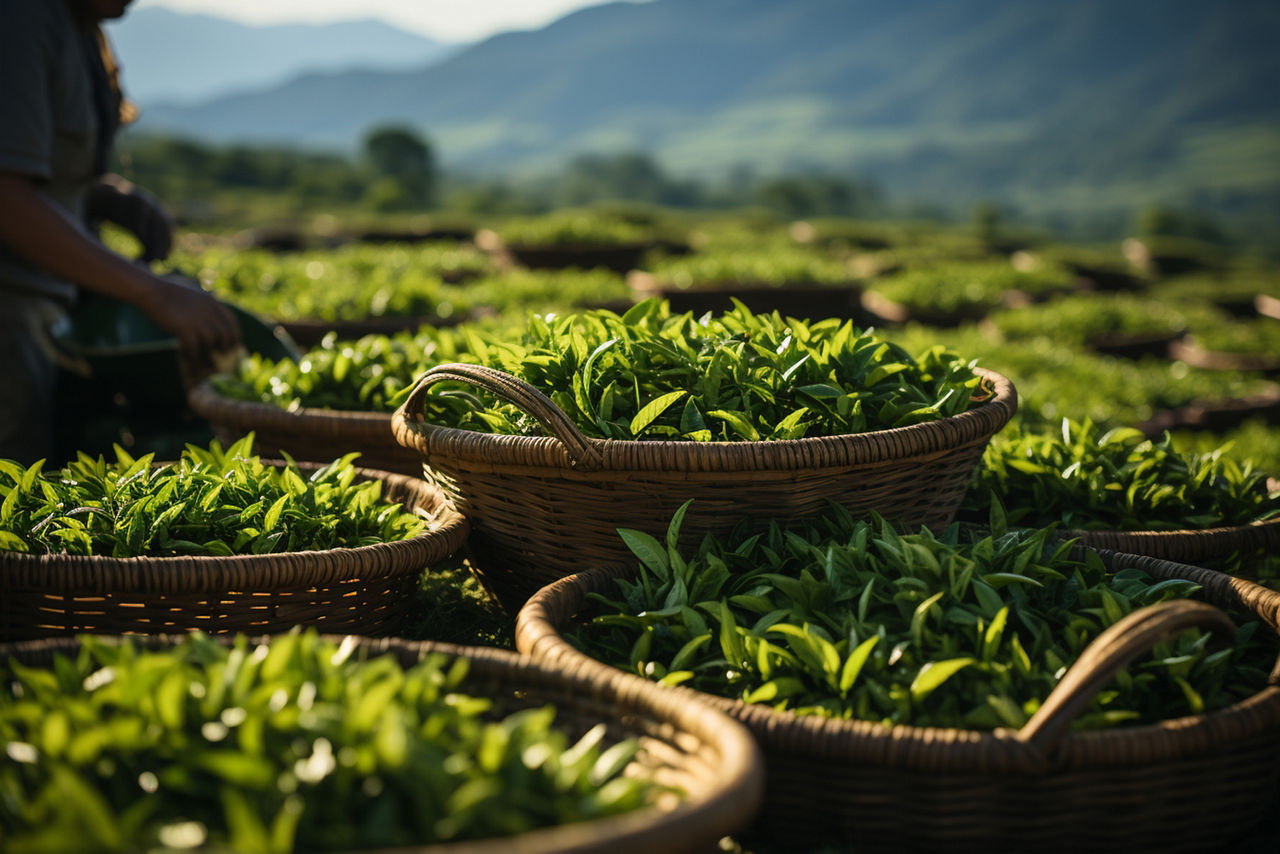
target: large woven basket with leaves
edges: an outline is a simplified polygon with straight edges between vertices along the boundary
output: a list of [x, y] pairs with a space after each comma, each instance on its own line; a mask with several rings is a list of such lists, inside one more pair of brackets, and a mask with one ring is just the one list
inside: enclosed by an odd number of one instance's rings
[[[606, 672], [574, 673], [501, 650], [392, 639], [377, 640], [347, 637], [339, 652], [351, 644], [362, 658], [391, 655], [406, 669], [427, 657], [440, 655], [465, 662], [466, 672], [457, 690], [492, 703], [487, 719], [548, 706], [555, 707], [554, 727], [575, 739], [604, 723], [603, 747], [634, 738], [639, 748], [621, 775], [657, 782], [658, 792], [649, 805], [610, 816], [532, 830], [513, 829], [511, 836], [413, 847], [419, 854], [549, 854], [568, 851], [577, 854], [643, 854], [659, 851], [675, 854], [714, 851], [717, 840], [749, 823], [762, 797], [763, 775], [759, 752], [748, 731], [706, 704], [691, 704], [661, 689]], [[80, 643], [74, 638], [61, 638], [0, 645], [0, 661], [15, 660], [32, 667], [49, 667], [57, 654], [74, 658]], [[143, 641], [151, 649], [172, 646], [174, 637], [152, 636]], [[423, 765], [422, 753], [410, 753], [410, 762]], [[443, 797], [437, 793], [423, 796], [427, 804]], [[229, 748], [218, 755], [236, 758]], [[379, 689], [396, 681], [383, 679]], [[238, 779], [228, 770], [227, 780]], [[381, 695], [383, 707], [390, 695]]]
[[[1022, 729], [991, 732], [875, 723], [796, 714], [675, 686], [674, 695], [711, 703], [748, 726], [761, 745], [766, 760], [767, 792], [758, 830], [792, 845], [841, 843], [859, 851], [941, 850], [1100, 851], [1218, 851], [1247, 832], [1275, 801], [1280, 770], [1280, 661], [1268, 685], [1247, 699], [1211, 713], [1140, 726], [1069, 732], [1070, 723], [1115, 674], [1157, 643], [1192, 625], [1230, 627], [1230, 620], [1215, 605], [1259, 620], [1274, 632], [1280, 619], [1280, 593], [1213, 571], [1144, 557], [1099, 552], [1109, 569], [1138, 568], [1156, 579], [1188, 579], [1203, 586], [1202, 601], [1174, 600], [1133, 612], [1097, 637]], [[522, 652], [577, 672], [610, 668], [574, 647], [561, 633], [590, 612], [589, 594], [618, 595], [614, 579], [629, 574], [620, 568], [598, 568], [552, 583], [529, 600], [517, 619], [517, 645]]]
[[255, 445], [268, 455], [283, 452], [298, 460], [322, 461], [336, 458], [353, 451], [361, 452], [360, 462], [367, 467], [418, 477], [421, 472], [420, 455], [397, 444], [392, 434], [390, 414], [370, 411], [345, 411], [311, 408], [286, 409], [262, 403], [234, 399], [220, 394], [207, 379], [188, 392], [188, 402], [194, 412], [210, 422], [218, 439], [227, 444], [251, 432], [255, 434]]
[[[396, 440], [421, 455], [426, 476], [440, 486], [472, 524], [471, 549], [483, 581], [504, 603], [517, 605], [547, 582], [589, 567], [623, 561], [629, 554], [615, 533], [619, 526], [660, 533], [681, 503], [697, 498], [684, 523], [689, 540], [730, 526], [743, 516], [787, 519], [815, 514], [834, 501], [863, 516], [873, 511], [908, 526], [949, 524], [958, 507], [970, 475], [991, 436], [1007, 422], [1017, 407], [1013, 384], [996, 373], [978, 370], [994, 389], [990, 399], [958, 415], [911, 426], [857, 434], [774, 441], [713, 442], [589, 439], [546, 395], [514, 376], [483, 366], [455, 363], [428, 369], [392, 420]], [[424, 397], [433, 385], [447, 380], [470, 384], [516, 405], [546, 428], [548, 436], [497, 435], [431, 425], [423, 419]]]
[[[396, 633], [422, 570], [458, 550], [467, 537], [467, 522], [437, 489], [416, 478], [377, 470], [357, 469], [357, 478], [381, 480], [382, 497], [432, 519], [432, 529], [409, 539], [355, 547], [254, 555], [145, 557], [115, 557], [0, 551], [0, 639], [13, 640], [79, 633], [160, 633], [198, 629], [207, 632], [279, 632], [296, 625], [314, 626], [326, 631], [375, 635]], [[319, 466], [300, 464], [301, 470], [315, 470]]]

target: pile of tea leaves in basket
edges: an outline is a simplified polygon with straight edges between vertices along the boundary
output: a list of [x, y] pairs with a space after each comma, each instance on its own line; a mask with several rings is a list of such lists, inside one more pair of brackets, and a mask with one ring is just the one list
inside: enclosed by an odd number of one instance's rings
[[176, 463], [156, 465], [151, 454], [135, 459], [117, 445], [115, 462], [82, 454], [62, 471], [45, 473], [39, 461], [28, 468], [0, 459], [0, 549], [9, 551], [117, 557], [154, 556], [260, 554], [353, 547], [409, 539], [430, 529], [430, 521], [382, 499], [382, 485], [378, 480], [356, 481], [353, 452], [311, 473], [302, 473], [292, 461], [282, 467], [268, 465], [252, 454], [252, 433], [223, 450], [215, 440], [207, 449], [189, 445]]
[[971, 516], [984, 518], [993, 498], [1007, 507], [1011, 523], [1036, 526], [1057, 523], [1074, 530], [1175, 530], [1243, 525], [1280, 516], [1280, 495], [1269, 496], [1266, 475], [1226, 454], [1229, 448], [1221, 447], [1205, 453], [1178, 452], [1167, 432], [1160, 440], [1149, 439], [1135, 428], [1122, 427], [1105, 430], [1087, 420], [1079, 424], [1063, 418], [1058, 432], [1022, 431], [994, 437], [966, 495], [963, 511]]
[[[673, 520], [664, 544], [641, 531], [620, 531], [641, 564], [636, 580], [619, 579], [616, 595], [595, 595], [594, 617], [568, 637], [596, 659], [656, 680], [800, 713], [896, 724], [984, 729], [1023, 726], [1093, 638], [1137, 608], [1196, 593], [1199, 586], [1183, 579], [1155, 582], [1142, 571], [1128, 568], [1110, 575], [1095, 552], [1072, 558], [1069, 545], [1051, 539], [1052, 529], [1008, 531], [998, 510], [987, 535], [953, 525], [937, 536], [926, 530], [900, 533], [884, 520], [854, 521], [845, 509], [833, 506], [824, 517], [795, 525], [704, 540], [692, 554], [676, 548], [683, 507]], [[1151, 722], [1222, 708], [1259, 691], [1275, 658], [1275, 639], [1253, 622], [1242, 625], [1232, 645], [1199, 630], [1186, 631], [1122, 672], [1073, 723], [1078, 729]]]
[[778, 286], [809, 284], [848, 284], [852, 278], [844, 265], [819, 253], [797, 248], [771, 248], [767, 250], [723, 250], [667, 259], [651, 266], [656, 279], [681, 288], [735, 284]]
[[[973, 371], [974, 366], [941, 347], [932, 347], [916, 358], [898, 346], [838, 319], [808, 322], [773, 314], [754, 314], [741, 304], [721, 315], [671, 314], [664, 303], [648, 299], [620, 315], [605, 310], [562, 317], [533, 317], [521, 341], [484, 347], [478, 340], [472, 350], [478, 361], [519, 377], [548, 396], [588, 436], [607, 439], [672, 439], [702, 441], [780, 440], [855, 433], [918, 424], [953, 416], [992, 396], [990, 386]], [[481, 432], [522, 435], [542, 432], [530, 414], [463, 385], [442, 383], [427, 396], [426, 419], [433, 423]]]
[[470, 304], [463, 290], [445, 283], [446, 279], [483, 275], [492, 267], [479, 251], [456, 244], [437, 243], [418, 246], [377, 247], [364, 245], [350, 245], [334, 249], [281, 254], [259, 249], [209, 249], [196, 255], [179, 253], [172, 266], [179, 272], [196, 278], [212, 291], [246, 309], [282, 320], [362, 320], [369, 317], [433, 316], [443, 318], [465, 312]]
[[191, 849], [246, 852], [362, 850], [511, 835], [532, 829], [611, 815], [642, 806], [655, 790], [653, 783], [620, 776], [638, 748], [633, 740], [608, 745], [602, 723], [574, 741], [556, 726], [551, 705], [510, 711], [501, 698], [467, 694], [467, 660], [434, 653], [406, 670], [392, 656], [365, 657], [351, 637], [341, 643], [295, 632], [254, 647], [241, 636], [229, 647], [195, 633], [168, 650], [147, 651], [139, 641], [84, 638], [76, 656], [56, 658], [51, 669], [0, 661], [0, 738], [8, 748], [0, 773], [0, 847], [8, 851], [142, 851]]
[[423, 327], [415, 333], [365, 336], [353, 341], [339, 339], [333, 332], [325, 336], [319, 345], [307, 351], [298, 362], [290, 359], [274, 360], [256, 353], [241, 360], [233, 374], [214, 375], [210, 381], [217, 393], [233, 399], [259, 402], [285, 409], [318, 408], [345, 411], [393, 411], [412, 386], [415, 378], [429, 367], [448, 361], [471, 361], [469, 340], [477, 333], [466, 325], [458, 328]]

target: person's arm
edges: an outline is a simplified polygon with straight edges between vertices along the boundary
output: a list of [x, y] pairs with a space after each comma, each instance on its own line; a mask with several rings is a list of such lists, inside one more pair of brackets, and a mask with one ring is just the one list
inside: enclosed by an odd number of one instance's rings
[[212, 352], [231, 348], [240, 341], [238, 325], [230, 310], [199, 288], [160, 277], [112, 253], [67, 218], [57, 208], [37, 192], [29, 177], [9, 172], [0, 172], [0, 242], [25, 261], [51, 274], [87, 289], [134, 304], [152, 318], [159, 326], [175, 336], [185, 357], [199, 362]]
[[131, 232], [142, 245], [142, 261], [164, 260], [172, 248], [173, 222], [156, 198], [119, 175], [109, 173], [103, 176], [88, 192], [86, 199], [86, 217], [90, 222], [103, 221], [111, 222]]

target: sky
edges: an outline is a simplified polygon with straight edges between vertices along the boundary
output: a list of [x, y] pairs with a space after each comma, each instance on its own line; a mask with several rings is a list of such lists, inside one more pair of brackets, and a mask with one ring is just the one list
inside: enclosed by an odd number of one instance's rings
[[164, 7], [181, 12], [197, 12], [254, 24], [299, 23], [317, 23], [348, 19], [379, 19], [404, 29], [449, 42], [473, 41], [503, 30], [539, 28], [576, 9], [597, 4], [605, 0], [137, 0], [131, 8]]

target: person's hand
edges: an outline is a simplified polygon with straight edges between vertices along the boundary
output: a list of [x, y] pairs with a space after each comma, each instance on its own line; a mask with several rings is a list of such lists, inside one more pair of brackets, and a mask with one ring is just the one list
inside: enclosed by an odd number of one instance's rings
[[178, 339], [180, 354], [186, 362], [198, 369], [207, 369], [213, 366], [217, 355], [232, 350], [240, 345], [241, 339], [238, 323], [230, 309], [191, 281], [176, 275], [158, 277], [147, 274], [151, 281], [146, 298], [137, 305], [158, 325]]
[[141, 260], [149, 262], [166, 258], [171, 250], [173, 241], [173, 221], [156, 198], [142, 189], [117, 175], [106, 175], [92, 189], [87, 199], [87, 213], [90, 219], [111, 222], [131, 232], [143, 246]]

